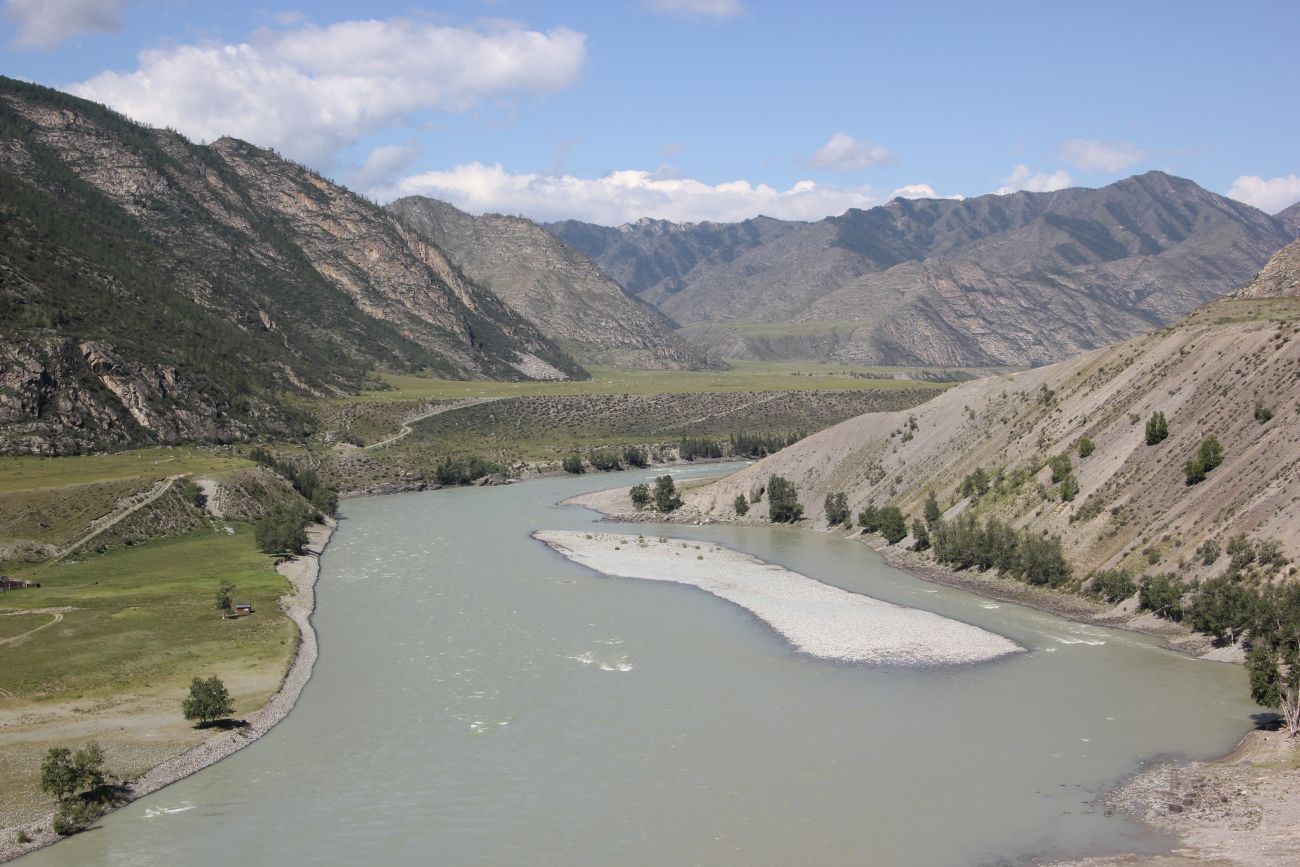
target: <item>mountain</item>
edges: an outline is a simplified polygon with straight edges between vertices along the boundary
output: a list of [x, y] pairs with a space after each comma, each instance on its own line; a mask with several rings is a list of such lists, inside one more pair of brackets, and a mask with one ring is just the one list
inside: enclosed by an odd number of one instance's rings
[[1290, 232], [1293, 237], [1300, 237], [1300, 200], [1275, 215], [1275, 219], [1282, 223], [1286, 229]]
[[242, 440], [259, 433], [300, 434], [304, 421], [283, 396], [333, 394], [357, 389], [373, 367], [434, 370], [446, 376], [503, 378], [582, 376], [582, 369], [518, 313], [467, 278], [437, 247], [418, 237], [392, 215], [276, 154], [230, 138], [197, 146], [172, 131], [144, 128], [101, 106], [35, 85], [0, 78], [0, 448], [0, 452], [62, 453], [150, 442]]
[[529, 219], [492, 214], [474, 217], [444, 202], [419, 196], [400, 199], [387, 206], [407, 227], [451, 256], [474, 282], [490, 290], [540, 330], [586, 362], [599, 365], [653, 369], [696, 369], [717, 365], [700, 349], [691, 346], [674, 333], [676, 325], [649, 305], [633, 297], [603, 274], [592, 260]]
[[1300, 240], [1296, 240], [1276, 253], [1251, 282], [1237, 292], [1234, 297], [1241, 298], [1271, 298], [1300, 296]]
[[[1209, 576], [1196, 551], [1209, 539], [1223, 546], [1236, 534], [1279, 539], [1288, 558], [1300, 554], [1300, 433], [1291, 422], [1300, 410], [1300, 302], [1294, 284], [1297, 244], [1276, 256], [1260, 277], [1292, 269], [1289, 294], [1225, 298], [1149, 335], [1037, 369], [964, 383], [909, 412], [865, 414], [820, 432], [688, 498], [687, 507], [700, 514], [731, 517], [736, 494], [752, 492], [776, 473], [795, 483], [807, 515], [823, 526], [822, 501], [830, 491], [844, 491], [854, 513], [869, 503], [898, 505], [910, 516], [918, 516], [931, 489], [950, 518], [968, 509], [982, 517], [999, 517], [1020, 528], [1060, 535], [1077, 577], [1098, 569], [1124, 567], [1136, 574], [1177, 569], [1185, 579]], [[1223, 445], [1224, 462], [1197, 484], [1188, 484], [1184, 466], [1210, 434]], [[1069, 455], [1080, 490], [1071, 502], [1063, 502], [1046, 461], [1059, 454]], [[962, 490], [963, 480], [981, 468], [992, 478], [991, 492], [975, 501]], [[1167, 416], [1168, 439], [1147, 446], [1144, 423], [1156, 410]], [[764, 519], [766, 502], [751, 506], [751, 518]], [[1078, 446], [1087, 437], [1096, 449], [1083, 457]]]
[[612, 230], [560, 222], [548, 228], [589, 254], [610, 274], [685, 326], [682, 335], [741, 357], [820, 357], [855, 363], [983, 366], [1042, 364], [1151, 330], [1239, 286], [1292, 237], [1284, 221], [1165, 173], [1151, 172], [1101, 188], [986, 196], [965, 200], [902, 200], [808, 224], [760, 219], [732, 225], [641, 222]]

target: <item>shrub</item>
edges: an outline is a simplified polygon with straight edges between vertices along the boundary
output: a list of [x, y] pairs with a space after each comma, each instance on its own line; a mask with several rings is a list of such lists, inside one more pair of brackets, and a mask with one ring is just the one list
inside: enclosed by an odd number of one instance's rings
[[648, 459], [647, 452], [641, 447], [630, 447], [624, 448], [623, 459], [627, 466], [635, 468], [644, 468], [648, 466]]
[[1185, 463], [1186, 484], [1191, 485], [1198, 484], [1206, 478], [1207, 474], [1216, 468], [1222, 463], [1224, 456], [1223, 448], [1215, 436], [1211, 435], [1203, 440], [1195, 456]]
[[912, 547], [913, 551], [923, 551], [929, 549], [931, 545], [929, 533], [926, 524], [920, 519], [913, 519], [911, 530], [915, 541]]
[[683, 505], [683, 501], [678, 494], [673, 479], [668, 474], [656, 478], [653, 499], [656, 510], [662, 513], [670, 513]]
[[562, 463], [562, 468], [566, 473], [573, 474], [581, 474], [585, 472], [585, 467], [581, 456], [577, 454], [572, 454], [563, 458]]
[[651, 501], [651, 495], [648, 486], [644, 483], [633, 485], [629, 491], [629, 495], [634, 506], [639, 510], [643, 510]]
[[1201, 544], [1197, 550], [1197, 555], [1203, 564], [1208, 566], [1216, 562], [1220, 555], [1220, 547], [1218, 543], [1211, 539], [1207, 539]]
[[930, 490], [927, 495], [924, 507], [924, 517], [928, 527], [933, 527], [941, 520], [942, 512], [940, 507], [934, 490]]
[[1139, 606], [1141, 610], [1150, 611], [1158, 616], [1177, 622], [1183, 619], [1182, 597], [1184, 593], [1184, 586], [1168, 573], [1163, 573], [1143, 579], [1140, 587]]
[[847, 495], [843, 492], [833, 492], [826, 495], [824, 507], [828, 523], [832, 526], [843, 524], [851, 524], [851, 513], [847, 504]]
[[1060, 481], [1059, 489], [1060, 497], [1063, 502], [1070, 502], [1074, 500], [1080, 491], [1080, 486], [1076, 477], [1071, 473], [1067, 473]]
[[1148, 446], [1156, 445], [1164, 440], [1168, 437], [1168, 425], [1164, 412], [1156, 411], [1150, 417], [1147, 422], [1145, 433], [1145, 441]]
[[434, 475], [437, 483], [444, 486], [457, 485], [467, 485], [478, 479], [491, 474], [501, 472], [501, 467], [479, 456], [475, 455], [467, 458], [443, 458], [436, 466]]
[[103, 805], [93, 799], [71, 798], [61, 802], [52, 822], [52, 828], [57, 835], [64, 836], [69, 836], [86, 829], [98, 819], [103, 813]]
[[1188, 623], [1196, 630], [1212, 635], [1220, 643], [1232, 643], [1253, 623], [1258, 607], [1258, 595], [1242, 584], [1226, 576], [1220, 576], [1203, 583], [1193, 595], [1186, 613]]
[[1045, 584], [1055, 588], [1063, 584], [1070, 578], [1070, 567], [1064, 556], [1060, 538], [1056, 536], [1041, 536], [1026, 532], [1021, 541], [1021, 563], [1018, 571], [1030, 584]]
[[1254, 417], [1257, 422], [1261, 424], [1266, 423], [1274, 417], [1274, 409], [1266, 406], [1261, 401], [1256, 401], [1254, 405]]
[[906, 518], [900, 509], [896, 506], [890, 505], [880, 509], [878, 513], [878, 529], [889, 545], [896, 544], [907, 536]]
[[1116, 569], [1097, 573], [1093, 577], [1089, 588], [1090, 592], [1113, 604], [1120, 602], [1129, 598], [1137, 592], [1138, 588], [1131, 575], [1127, 570]]
[[597, 451], [589, 455], [588, 459], [596, 471], [615, 471], [623, 469], [623, 462], [617, 453], [609, 451]]
[[254, 523], [255, 540], [260, 550], [268, 554], [301, 554], [307, 543], [306, 525], [307, 517], [302, 511], [278, 506], [270, 514]]
[[1052, 457], [1049, 461], [1049, 465], [1051, 469], [1052, 484], [1060, 483], [1065, 477], [1071, 473], [1073, 466], [1068, 454], [1063, 453]]
[[796, 487], [781, 476], [772, 475], [766, 487], [769, 500], [769, 516], [773, 522], [792, 523], [801, 519], [803, 515], [803, 507], [798, 500]]
[[988, 473], [981, 467], [977, 467], [973, 472], [964, 478], [961, 487], [961, 492], [964, 496], [977, 499], [988, 492], [990, 481]]
[[1095, 450], [1095, 443], [1089, 438], [1085, 436], [1078, 441], [1077, 448], [1077, 452], [1080, 459], [1084, 459], [1090, 456]]
[[744, 494], [737, 494], [734, 501], [734, 510], [738, 516], [745, 516], [749, 509], [749, 505], [747, 499]]
[[869, 533], [877, 532], [879, 528], [879, 509], [873, 504], [868, 504], [859, 512], [858, 519], [858, 523], [864, 532]]

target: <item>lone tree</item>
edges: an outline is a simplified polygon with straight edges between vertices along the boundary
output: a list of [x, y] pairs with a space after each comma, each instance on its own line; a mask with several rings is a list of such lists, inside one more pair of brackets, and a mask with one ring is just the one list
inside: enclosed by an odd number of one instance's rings
[[104, 801], [112, 799], [113, 794], [107, 787], [107, 775], [103, 768], [105, 758], [102, 748], [94, 741], [73, 753], [65, 747], [51, 747], [41, 765], [41, 788], [60, 802], [52, 826], [56, 833], [65, 836], [84, 829], [101, 815]]
[[932, 528], [941, 520], [942, 512], [938, 502], [936, 494], [934, 490], [929, 490], [924, 507], [924, 515], [927, 526]]
[[1156, 445], [1168, 437], [1169, 433], [1167, 420], [1163, 412], [1157, 410], [1148, 419], [1145, 432], [1145, 441], [1148, 446]]
[[733, 503], [735, 512], [738, 516], [742, 516], [746, 515], [749, 509], [749, 505], [746, 496], [743, 494], [737, 494]]
[[683, 505], [683, 501], [677, 492], [673, 479], [668, 474], [656, 478], [653, 498], [656, 510], [662, 513], [670, 513]]
[[781, 476], [773, 475], [769, 480], [767, 487], [769, 500], [769, 516], [773, 522], [792, 523], [801, 519], [803, 515], [803, 507], [799, 502], [795, 486]]
[[206, 727], [216, 720], [228, 717], [233, 711], [233, 704], [224, 683], [215, 675], [205, 680], [197, 677], [192, 680], [188, 696], [182, 702], [182, 709], [185, 719], [198, 721], [200, 728]]
[[231, 599], [231, 595], [235, 588], [233, 584], [223, 581], [216, 595], [215, 607], [222, 612], [223, 617], [230, 617], [233, 612], [233, 604]]

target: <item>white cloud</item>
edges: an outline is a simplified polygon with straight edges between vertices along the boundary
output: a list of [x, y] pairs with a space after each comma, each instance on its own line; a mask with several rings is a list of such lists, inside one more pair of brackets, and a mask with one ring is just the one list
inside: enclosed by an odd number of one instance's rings
[[1236, 179], [1226, 196], [1256, 207], [1270, 214], [1274, 214], [1300, 200], [1300, 176], [1293, 174], [1288, 176], [1281, 176], [1266, 180], [1258, 176], [1241, 176]]
[[1068, 171], [1062, 169], [1052, 173], [1040, 171], [1035, 172], [1023, 163], [1016, 165], [1011, 174], [1003, 179], [1005, 185], [998, 188], [997, 194], [1007, 194], [1022, 190], [1032, 192], [1047, 192], [1059, 190], [1072, 186], [1074, 182]]
[[541, 220], [573, 218], [611, 226], [651, 217], [683, 222], [743, 220], [761, 214], [784, 219], [815, 220], [853, 208], [869, 208], [885, 200], [868, 187], [840, 188], [819, 185], [810, 180], [802, 180], [785, 190], [741, 180], [718, 184], [638, 170], [615, 171], [598, 178], [508, 173], [500, 164], [488, 165], [476, 162], [460, 165], [448, 171], [432, 171], [410, 176], [391, 186], [370, 192], [382, 201], [406, 195], [425, 195], [446, 200], [467, 211], [517, 213]]
[[1084, 170], [1093, 171], [1116, 172], [1136, 164], [1145, 158], [1145, 152], [1131, 143], [1081, 139], [1070, 139], [1061, 144], [1058, 153], [1059, 157], [1063, 162]]
[[396, 176], [407, 170], [422, 152], [422, 148], [410, 145], [382, 145], [373, 149], [362, 166], [349, 177], [349, 183], [360, 189], [370, 188], [390, 182]]
[[851, 172], [890, 162], [894, 157], [886, 148], [868, 141], [858, 141], [844, 132], [836, 132], [827, 143], [817, 150], [809, 161], [812, 166], [823, 168], [830, 168], [843, 172]]
[[644, 0], [644, 5], [655, 11], [667, 13], [684, 14], [721, 19], [733, 17], [740, 14], [745, 10], [740, 0]]
[[52, 49], [67, 38], [78, 33], [120, 30], [122, 23], [120, 13], [128, 0], [6, 0], [3, 14], [19, 26], [17, 42], [22, 45]]
[[585, 63], [585, 36], [563, 27], [539, 33], [500, 21], [478, 30], [400, 19], [340, 22], [323, 28], [311, 24], [288, 30], [264, 30], [240, 44], [195, 44], [141, 52], [137, 71], [127, 73], [105, 72], [70, 88], [74, 93], [108, 104], [135, 119], [158, 126], [170, 126], [196, 139], [211, 140], [227, 134], [248, 139], [319, 167], [328, 167], [335, 153], [368, 133], [424, 110], [463, 111], [506, 93], [547, 93], [575, 83]]

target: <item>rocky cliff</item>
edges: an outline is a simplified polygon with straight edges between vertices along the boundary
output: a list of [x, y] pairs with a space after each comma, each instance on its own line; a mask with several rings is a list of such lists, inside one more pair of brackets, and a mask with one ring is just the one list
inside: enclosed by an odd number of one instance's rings
[[674, 334], [675, 325], [649, 305], [633, 297], [603, 274], [592, 260], [530, 220], [496, 214], [472, 216], [444, 202], [423, 197], [407, 197], [387, 206], [409, 229], [453, 257], [473, 281], [489, 289], [546, 335], [560, 343], [583, 361], [598, 365], [656, 369], [697, 369], [716, 365], [705, 353]]
[[37, 86], [0, 78], [0, 332], [0, 451], [63, 452], [143, 442], [243, 439], [256, 433], [300, 433], [302, 419], [285, 408], [284, 393], [327, 394], [357, 389], [371, 368], [429, 369], [447, 376], [508, 378], [581, 376], [581, 368], [523, 317], [467, 278], [445, 254], [381, 209], [271, 152], [229, 139], [198, 146], [169, 131], [144, 128], [98, 105]]

